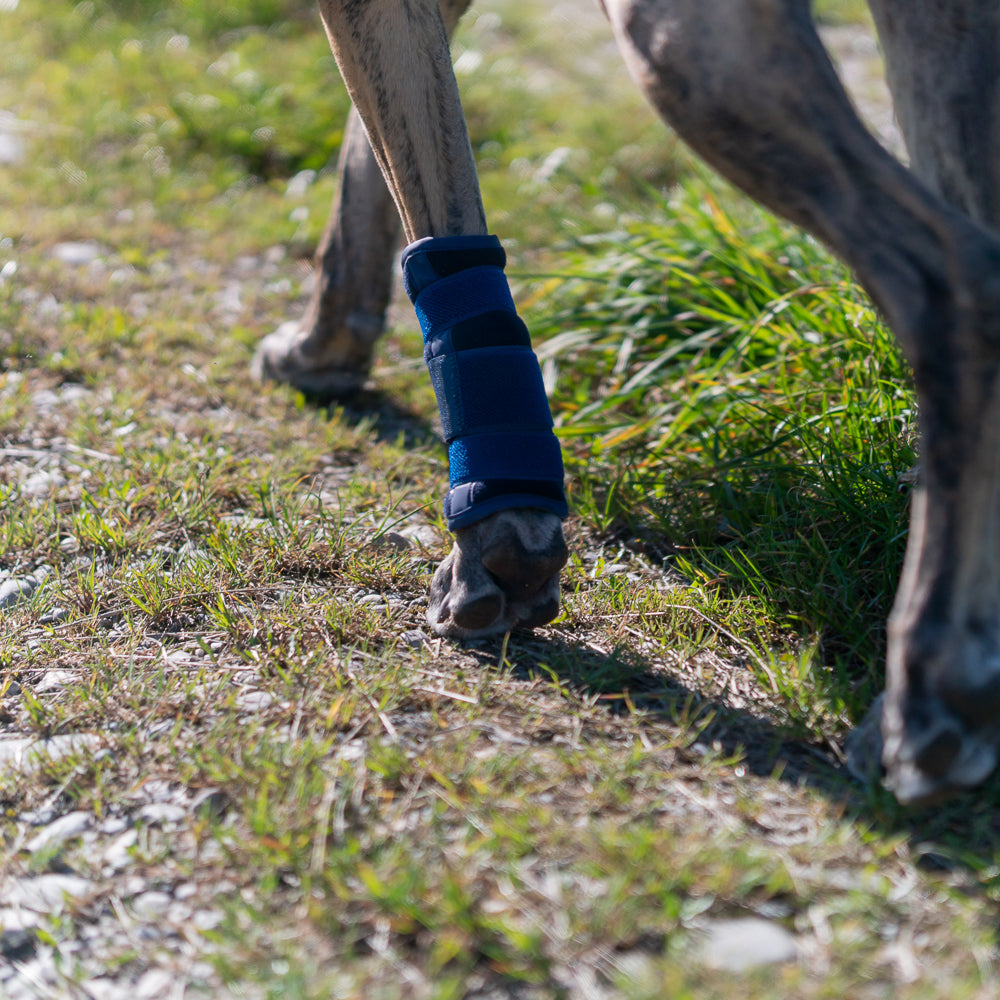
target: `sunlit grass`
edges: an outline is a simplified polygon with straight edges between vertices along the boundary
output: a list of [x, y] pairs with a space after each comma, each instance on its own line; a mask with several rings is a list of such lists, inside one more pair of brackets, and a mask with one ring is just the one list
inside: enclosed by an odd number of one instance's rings
[[[850, 786], [836, 765], [843, 735], [880, 685], [883, 624], [900, 558], [913, 449], [913, 408], [905, 370], [883, 326], [845, 272], [808, 238], [762, 214], [691, 163], [612, 60], [606, 23], [571, 4], [484, 3], [473, 10], [454, 47], [491, 222], [508, 245], [518, 298], [538, 343], [566, 456], [573, 511], [562, 617], [551, 627], [469, 647], [435, 640], [423, 619], [430, 573], [449, 549], [438, 505], [448, 477], [414, 322], [405, 302], [378, 362], [379, 389], [324, 412], [283, 388], [255, 386], [246, 371], [256, 341], [304, 307], [311, 255], [337, 184], [333, 165], [347, 104], [310, 2], [77, 4], [0, 3], [0, 106], [15, 115], [28, 156], [0, 173], [0, 573], [50, 573], [30, 600], [0, 612], [0, 735], [93, 735], [103, 750], [0, 776], [1, 876], [74, 871], [98, 885], [98, 896], [45, 926], [67, 989], [84, 989], [77, 945], [103, 915], [129, 915], [134, 884], [195, 887], [198, 906], [222, 908], [224, 919], [204, 941], [185, 923], [184, 941], [210, 949], [215, 978], [206, 989], [279, 997], [732, 997], [972, 997], [995, 993], [997, 790], [911, 819], [880, 790]], [[82, 838], [30, 855], [31, 816], [80, 811], [100, 823], [133, 822], [151, 782], [203, 803], [171, 830], [145, 823], [122, 871], [109, 872]], [[752, 915], [782, 925], [801, 942], [802, 961], [733, 977], [694, 961], [705, 920]], [[136, 977], [158, 961], [139, 932], [108, 957], [105, 974]], [[76, 267], [53, 257], [54, 243], [95, 240], [98, 260]], [[826, 3], [823, 18], [855, 17], [854, 5]]]
[[882, 657], [883, 621], [890, 605], [905, 537], [907, 491], [899, 479], [915, 465], [915, 404], [904, 364], [887, 330], [843, 269], [809, 238], [741, 205], [719, 184], [699, 176], [650, 212], [650, 219], [615, 233], [582, 241], [569, 267], [528, 287], [528, 301], [538, 301], [534, 326], [548, 337], [539, 351], [553, 394], [557, 423], [578, 481], [572, 496], [606, 530], [635, 535], [669, 553], [690, 574], [757, 604], [767, 620], [819, 641], [833, 661], [846, 654], [856, 670], [871, 671]]

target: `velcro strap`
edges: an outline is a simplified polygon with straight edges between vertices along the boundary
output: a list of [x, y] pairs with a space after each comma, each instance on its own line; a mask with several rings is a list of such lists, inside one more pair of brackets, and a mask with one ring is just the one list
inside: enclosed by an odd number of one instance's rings
[[517, 315], [507, 280], [503, 272], [494, 267], [479, 267], [453, 274], [428, 287], [420, 293], [413, 304], [426, 342], [430, 333], [449, 329], [463, 321], [493, 311], [504, 311]]
[[500, 510], [516, 508], [531, 508], [548, 510], [562, 517], [566, 517], [566, 504], [562, 484], [542, 481], [492, 480], [459, 484], [452, 488], [446, 496], [443, 505], [445, 515], [451, 528], [463, 527]]
[[[491, 347], [439, 355], [426, 361], [437, 399], [447, 402], [440, 408], [444, 436], [447, 443], [460, 436], [485, 432], [516, 431], [523, 428], [535, 430], [552, 428], [552, 421], [537, 359], [531, 350], [523, 347]], [[550, 433], [547, 438], [556, 441]]]
[[558, 441], [552, 432], [531, 433], [523, 430], [516, 432], [481, 433], [455, 439], [449, 446], [449, 462], [452, 486], [465, 482], [497, 479], [550, 480], [557, 462], [561, 474], [561, 453]]
[[490, 266], [503, 271], [506, 264], [506, 255], [498, 238], [494, 236], [456, 236], [452, 237], [429, 237], [416, 241], [405, 248], [401, 259], [405, 288], [411, 302], [429, 285], [456, 272], [479, 266]]

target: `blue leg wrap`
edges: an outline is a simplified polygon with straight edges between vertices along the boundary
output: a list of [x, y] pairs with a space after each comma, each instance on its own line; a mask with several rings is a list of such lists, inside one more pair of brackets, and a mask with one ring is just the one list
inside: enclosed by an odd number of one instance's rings
[[507, 259], [498, 238], [491, 236], [426, 238], [409, 245], [403, 255], [404, 284], [416, 311], [425, 338], [424, 356], [436, 395], [449, 452], [450, 488], [443, 507], [451, 530], [469, 525], [503, 508], [532, 507], [567, 516], [562, 460], [538, 363], [525, 324], [518, 318], [503, 269]]

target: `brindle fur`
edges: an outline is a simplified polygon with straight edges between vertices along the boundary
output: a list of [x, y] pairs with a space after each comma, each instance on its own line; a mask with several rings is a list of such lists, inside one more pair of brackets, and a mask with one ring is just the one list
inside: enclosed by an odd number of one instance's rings
[[[887, 779], [902, 802], [927, 801], [979, 782], [996, 767], [1000, 730], [1000, 194], [1000, 5], [994, 0], [871, 0], [895, 105], [912, 164], [907, 169], [880, 146], [860, 122], [815, 31], [807, 0], [602, 0], [629, 70], [663, 117], [709, 163], [760, 202], [812, 232], [849, 264], [888, 320], [913, 368], [921, 412], [922, 481], [915, 493], [906, 561], [889, 628], [886, 695], [879, 703]], [[342, 158], [343, 192], [319, 257], [322, 279], [304, 325], [285, 327], [262, 344], [259, 370], [307, 388], [339, 388], [365, 378], [384, 310], [395, 237], [386, 195], [371, 179], [377, 161], [409, 239], [487, 231], [446, 38], [468, 3], [463, 0], [413, 0], [320, 0], [320, 8], [343, 76], [370, 138], [373, 155], [353, 128]], [[442, 635], [481, 635], [547, 619], [555, 612], [564, 547], [558, 520], [541, 512], [507, 511], [458, 533], [454, 550], [435, 575], [428, 619]]]

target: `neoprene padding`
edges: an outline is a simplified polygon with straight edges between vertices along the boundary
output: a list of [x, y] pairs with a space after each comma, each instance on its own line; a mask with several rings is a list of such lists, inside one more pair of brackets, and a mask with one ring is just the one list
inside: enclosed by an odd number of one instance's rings
[[404, 284], [416, 311], [424, 335], [424, 356], [436, 395], [449, 454], [450, 486], [444, 506], [450, 529], [467, 526], [496, 511], [516, 507], [534, 507], [566, 517], [567, 508], [563, 486], [562, 460], [540, 371], [526, 327], [518, 316], [503, 269], [507, 260], [499, 240], [493, 236], [426, 238], [408, 246], [403, 255]]

